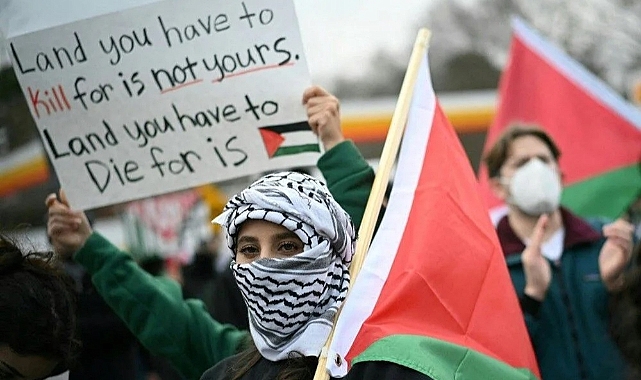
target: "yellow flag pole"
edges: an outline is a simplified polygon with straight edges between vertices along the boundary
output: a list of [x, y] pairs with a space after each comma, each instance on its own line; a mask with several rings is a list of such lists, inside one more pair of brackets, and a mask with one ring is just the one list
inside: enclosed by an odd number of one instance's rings
[[[415, 84], [423, 57], [425, 56], [430, 37], [429, 29], [421, 28], [418, 33], [403, 82], [387, 136], [381, 155], [379, 166], [367, 204], [359, 231], [359, 238], [350, 268], [351, 283], [354, 282], [362, 266], [373, 236], [374, 231], [387, 185], [389, 181], [390, 174], [398, 152], [408, 116]], [[334, 334], [336, 322], [340, 313], [340, 309], [334, 320], [334, 326], [322, 350], [313, 380], [329, 380], [329, 375], [326, 369], [328, 357], [327, 353]]]

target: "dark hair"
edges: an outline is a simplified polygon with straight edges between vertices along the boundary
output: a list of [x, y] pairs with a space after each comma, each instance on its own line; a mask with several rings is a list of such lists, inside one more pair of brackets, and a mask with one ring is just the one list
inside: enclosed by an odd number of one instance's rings
[[[275, 380], [312, 380], [314, 376], [316, 368], [318, 364], [318, 358], [305, 356], [295, 352], [290, 353], [285, 367], [278, 375]], [[231, 369], [233, 373], [232, 380], [239, 380], [261, 359], [261, 355], [252, 340], [249, 337], [246, 347], [237, 358]]]
[[484, 157], [484, 162], [487, 166], [490, 179], [500, 175], [500, 170], [507, 159], [512, 142], [520, 137], [527, 136], [532, 136], [541, 140], [550, 150], [556, 162], [558, 162], [561, 153], [558, 147], [549, 135], [545, 131], [538, 127], [533, 125], [528, 125], [516, 123], [512, 125], [502, 133], [492, 147]]
[[641, 257], [641, 243], [638, 243], [632, 257], [636, 262], [633, 268], [625, 274], [624, 280], [624, 284], [620, 290], [613, 295], [611, 303], [611, 323], [610, 328], [613, 339], [619, 348], [624, 358], [627, 362], [632, 373], [630, 378], [637, 378], [641, 377], [641, 266], [639, 261]]
[[64, 272], [57, 261], [53, 259], [53, 252], [36, 252], [24, 253], [12, 239], [0, 234], [0, 344], [9, 346], [11, 350], [22, 356], [33, 355], [59, 361], [62, 365], [71, 365], [78, 352], [80, 344], [76, 338], [75, 297], [71, 280]]

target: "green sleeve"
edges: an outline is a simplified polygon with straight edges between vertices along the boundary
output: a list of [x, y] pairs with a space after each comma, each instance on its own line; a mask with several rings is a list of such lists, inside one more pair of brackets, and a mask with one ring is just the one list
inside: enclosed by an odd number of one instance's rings
[[92, 280], [98, 292], [140, 341], [151, 353], [167, 358], [185, 378], [197, 380], [209, 368], [221, 360], [234, 354], [248, 334], [232, 326], [220, 324], [211, 317], [201, 301], [193, 300], [184, 300], [179, 285], [171, 279], [151, 276], [138, 266], [129, 255], [121, 251], [100, 235], [94, 232], [82, 248], [76, 254], [74, 259], [85, 267], [92, 276]]
[[354, 225], [358, 229], [361, 223], [374, 180], [375, 175], [373, 170], [358, 150], [352, 141], [347, 140], [340, 143], [322, 155], [318, 161], [317, 165], [327, 182], [327, 186], [336, 200], [352, 218]]

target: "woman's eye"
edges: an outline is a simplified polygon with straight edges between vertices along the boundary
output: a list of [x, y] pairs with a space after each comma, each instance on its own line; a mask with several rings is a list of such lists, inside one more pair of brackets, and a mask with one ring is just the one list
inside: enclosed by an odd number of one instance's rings
[[298, 244], [294, 242], [291, 242], [287, 241], [289, 242], [284, 242], [280, 244], [279, 249], [288, 252], [300, 252], [303, 250], [302, 249], [299, 244]]
[[248, 245], [246, 246], [238, 247], [237, 251], [237, 255], [238, 253], [244, 256], [254, 256], [258, 254], [259, 252], [258, 248], [254, 246]]

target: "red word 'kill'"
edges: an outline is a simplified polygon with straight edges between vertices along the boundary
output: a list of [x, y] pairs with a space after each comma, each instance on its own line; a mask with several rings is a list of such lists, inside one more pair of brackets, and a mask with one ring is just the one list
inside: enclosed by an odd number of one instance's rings
[[71, 106], [65, 94], [62, 86], [58, 85], [57, 87], [53, 87], [49, 90], [41, 92], [40, 88], [34, 91], [29, 87], [27, 88], [31, 105], [37, 118], [40, 118], [41, 111], [49, 115], [52, 113], [61, 112], [71, 110]]

